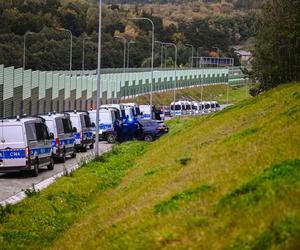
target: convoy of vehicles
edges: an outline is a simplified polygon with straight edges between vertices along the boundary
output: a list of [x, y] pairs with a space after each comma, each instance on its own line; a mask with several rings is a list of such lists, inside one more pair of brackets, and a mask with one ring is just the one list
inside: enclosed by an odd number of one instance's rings
[[181, 100], [171, 104], [170, 107], [163, 107], [157, 110], [154, 106], [146, 105], [139, 105], [134, 103], [102, 105], [99, 111], [99, 124], [96, 124], [96, 110], [84, 111], [70, 111], [58, 114], [54, 113], [32, 117], [24, 117], [8, 118], [0, 120], [0, 173], [7, 172], [16, 172], [24, 170], [30, 170], [33, 176], [37, 176], [41, 167], [46, 167], [52, 171], [54, 167], [54, 159], [65, 163], [67, 156], [75, 159], [77, 151], [86, 151], [93, 148], [97, 125], [99, 128], [99, 138], [110, 143], [120, 142], [135, 139], [149, 141], [153, 141], [169, 131], [167, 125], [163, 122], [164, 118], [172, 115], [178, 116], [207, 113], [213, 112], [220, 109], [220, 105], [216, 102], [199, 102], [193, 101]]

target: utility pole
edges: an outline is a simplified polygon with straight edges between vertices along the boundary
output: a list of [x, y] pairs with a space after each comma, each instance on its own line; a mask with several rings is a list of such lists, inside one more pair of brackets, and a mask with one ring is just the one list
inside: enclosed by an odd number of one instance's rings
[[[151, 19], [142, 17], [137, 17], [135, 18], [130, 18], [133, 20], [144, 20], [150, 22], [152, 26], [152, 46], [151, 52], [152, 50], [151, 63], [151, 73], [150, 90], [150, 106], [152, 110], [153, 98], [153, 74], [154, 58], [154, 35], [155, 27], [153, 21]], [[152, 117], [152, 111], [151, 113], [151, 119]]]
[[99, 121], [100, 101], [100, 94], [101, 74], [101, 49], [101, 42], [102, 22], [102, 0], [99, 0], [99, 15], [98, 34], [98, 44], [97, 69], [97, 81], [96, 108], [96, 134], [95, 141], [96, 139], [95, 148], [95, 155], [98, 156], [99, 154]]
[[123, 73], [127, 72], [126, 71], [126, 49], [127, 45], [126, 47], [127, 42], [126, 38], [121, 36], [113, 36], [115, 37], [113, 38], [122, 39], [124, 44], [123, 55]]
[[69, 70], [72, 71], [72, 48], [73, 38], [71, 30], [66, 29], [62, 28], [59, 28], [56, 30], [60, 31], [64, 31], [70, 34], [70, 57], [69, 62], [70, 60], [70, 66]]
[[25, 70], [26, 64], [26, 39], [28, 35], [33, 34], [35, 33], [33, 32], [28, 31], [24, 34], [23, 49], [23, 70]]

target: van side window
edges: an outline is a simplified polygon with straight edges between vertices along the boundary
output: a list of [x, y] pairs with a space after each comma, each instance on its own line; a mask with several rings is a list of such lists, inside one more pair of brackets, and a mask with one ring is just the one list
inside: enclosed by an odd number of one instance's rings
[[65, 133], [71, 133], [72, 131], [72, 129], [71, 124], [69, 119], [63, 118], [65, 119], [62, 119], [63, 128]]
[[86, 127], [91, 127], [91, 121], [89, 116], [88, 115], [84, 115], [84, 119], [85, 121]]
[[37, 136], [35, 127], [35, 123], [26, 123], [25, 126], [26, 133], [28, 141], [33, 141], [37, 140]]
[[64, 133], [64, 130], [63, 119], [59, 118], [54, 119], [56, 120], [57, 133], [60, 134]]
[[85, 118], [83, 114], [80, 114], [80, 120], [82, 127], [82, 128], [86, 128], [87, 126], [85, 120]]
[[45, 124], [42, 123], [35, 123], [35, 127], [37, 139], [39, 141], [47, 139], [44, 137], [46, 137], [45, 135], [45, 131], [44, 131], [45, 129], [43, 125]]

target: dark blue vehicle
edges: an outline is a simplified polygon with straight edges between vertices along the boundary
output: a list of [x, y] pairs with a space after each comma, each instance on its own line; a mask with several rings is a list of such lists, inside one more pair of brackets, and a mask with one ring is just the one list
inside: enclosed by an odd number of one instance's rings
[[144, 140], [149, 142], [153, 141], [158, 138], [163, 134], [165, 133], [165, 127], [164, 127], [160, 124], [154, 121], [150, 120], [146, 120], [134, 118], [133, 119], [127, 118], [124, 122], [119, 124], [115, 124], [115, 130], [117, 134], [116, 136], [118, 142], [126, 141], [134, 139], [140, 140]]

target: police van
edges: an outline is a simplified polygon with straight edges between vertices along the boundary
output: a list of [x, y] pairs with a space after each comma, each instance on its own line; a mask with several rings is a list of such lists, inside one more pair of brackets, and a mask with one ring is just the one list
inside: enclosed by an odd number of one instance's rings
[[50, 133], [43, 119], [35, 117], [29, 117], [21, 118], [17, 117], [16, 119], [6, 119], [0, 120], [0, 172], [16, 172], [24, 170], [30, 170], [33, 176], [37, 176], [39, 172], [39, 168], [45, 166], [50, 170], [54, 170], [54, 158], [52, 146], [52, 142], [54, 135]]
[[72, 125], [69, 114], [63, 114], [49, 113], [48, 115], [44, 115], [40, 116], [44, 119], [47, 126], [50, 132], [54, 134], [54, 138], [52, 142], [52, 146], [54, 155], [54, 157], [64, 163], [67, 156], [71, 156], [71, 158], [76, 158], [75, 141], [74, 135], [77, 131], [77, 129], [72, 127]]
[[102, 105], [99, 107], [104, 108], [113, 108], [117, 110], [119, 114], [119, 115], [116, 116], [120, 118], [119, 119], [120, 121], [124, 121], [126, 118], [125, 108], [123, 104], [105, 104], [107, 105]]
[[[99, 110], [99, 139], [102, 140], [106, 140], [110, 141], [111, 139], [115, 140], [115, 136], [114, 125], [115, 122], [120, 119], [118, 110], [115, 108], [102, 108], [102, 106]], [[91, 120], [95, 125], [96, 123], [96, 116], [97, 112], [98, 111], [94, 110], [89, 111], [89, 112]], [[96, 136], [96, 125], [93, 129], [93, 133], [94, 137]], [[113, 138], [110, 137], [113, 136]]]
[[81, 150], [85, 152], [86, 152], [89, 147], [90, 149], [94, 148], [93, 130], [94, 124], [92, 124], [89, 115], [89, 113], [85, 111], [77, 112], [76, 110], [72, 112], [66, 112], [70, 115], [71, 123], [72, 121], [72, 126], [76, 128], [77, 132], [76, 132], [74, 137], [75, 139], [75, 147], [77, 151]]

